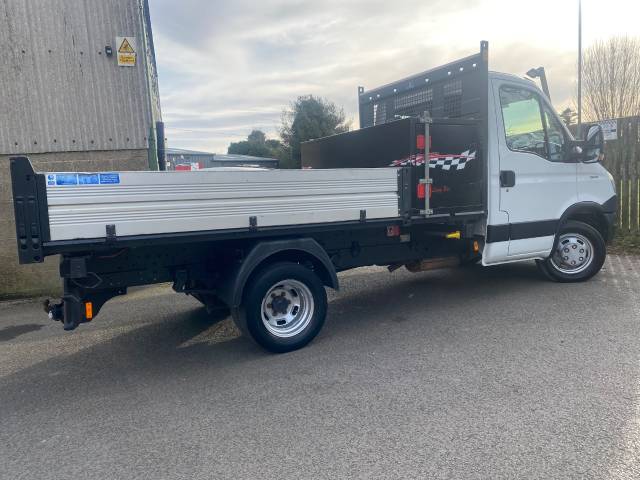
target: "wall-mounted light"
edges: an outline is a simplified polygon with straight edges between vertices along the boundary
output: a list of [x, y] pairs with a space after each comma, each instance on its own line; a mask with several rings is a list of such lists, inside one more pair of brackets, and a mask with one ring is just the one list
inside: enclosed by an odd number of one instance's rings
[[113, 51], [111, 46], [105, 46], [104, 50], [106, 55], [109, 56], [109, 57], [113, 55]]

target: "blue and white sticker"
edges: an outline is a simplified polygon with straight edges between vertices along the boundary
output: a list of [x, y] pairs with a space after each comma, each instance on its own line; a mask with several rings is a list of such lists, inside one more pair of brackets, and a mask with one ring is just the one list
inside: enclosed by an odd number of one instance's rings
[[99, 174], [95, 173], [81, 173], [79, 174], [78, 175], [78, 181], [79, 185], [97, 185], [100, 183], [99, 180]]
[[120, 178], [118, 173], [101, 173], [100, 175], [99, 173], [99, 178], [100, 184], [119, 184], [120, 182]]
[[120, 184], [120, 177], [119, 173], [51, 173], [46, 176], [48, 186], [72, 186], [109, 185]]
[[55, 174], [55, 184], [58, 186], [69, 186], [78, 184], [78, 174]]

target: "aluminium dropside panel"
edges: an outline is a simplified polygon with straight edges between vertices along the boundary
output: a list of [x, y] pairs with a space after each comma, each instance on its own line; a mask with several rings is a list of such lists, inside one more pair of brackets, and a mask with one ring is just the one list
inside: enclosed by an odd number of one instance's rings
[[362, 168], [358, 169], [314, 170], [156, 172], [72, 173], [45, 173], [50, 233], [51, 241], [103, 238], [107, 236], [107, 227], [114, 226], [117, 237], [140, 235], [206, 231], [258, 227], [316, 224], [328, 222], [359, 221], [364, 210], [368, 219], [399, 218], [399, 169]]

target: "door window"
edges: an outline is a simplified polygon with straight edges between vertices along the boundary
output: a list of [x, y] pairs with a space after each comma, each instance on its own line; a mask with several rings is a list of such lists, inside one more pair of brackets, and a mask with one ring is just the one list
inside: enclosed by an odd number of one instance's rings
[[565, 160], [565, 151], [566, 143], [564, 130], [555, 116], [546, 105], [543, 108], [547, 130], [548, 144], [549, 160], [559, 162]]
[[505, 129], [506, 143], [509, 149], [516, 151], [529, 152], [548, 159], [546, 135], [542, 119], [540, 102], [536, 94], [529, 90], [503, 86], [500, 90], [500, 98]]

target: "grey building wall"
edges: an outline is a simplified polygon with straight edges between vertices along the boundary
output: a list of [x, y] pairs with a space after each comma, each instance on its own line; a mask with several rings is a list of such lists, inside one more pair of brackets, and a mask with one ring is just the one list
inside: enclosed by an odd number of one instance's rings
[[[147, 148], [150, 129], [153, 125], [150, 84], [145, 66], [145, 32], [138, 0], [1, 0], [0, 5], [0, 84], [0, 153], [6, 154]], [[136, 36], [138, 53], [136, 67], [117, 67], [115, 36]], [[105, 46], [112, 46], [114, 53], [110, 58], [104, 53]]]
[[153, 35], [149, 6], [149, 0], [138, 0], [140, 4], [140, 10], [142, 14], [142, 33], [144, 42], [143, 47], [145, 56], [148, 86], [152, 116], [153, 120], [157, 122], [162, 120], [158, 75], [157, 68]]
[[[39, 265], [18, 266], [8, 158], [14, 154], [27, 154], [38, 171], [64, 171], [141, 170], [155, 166], [155, 122], [160, 120], [160, 106], [151, 28], [147, 0], [0, 0], [0, 298], [57, 293], [60, 288], [56, 258]], [[133, 36], [136, 40], [136, 67], [118, 67], [116, 36]], [[106, 56], [105, 46], [111, 46], [114, 55]]]

